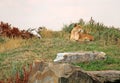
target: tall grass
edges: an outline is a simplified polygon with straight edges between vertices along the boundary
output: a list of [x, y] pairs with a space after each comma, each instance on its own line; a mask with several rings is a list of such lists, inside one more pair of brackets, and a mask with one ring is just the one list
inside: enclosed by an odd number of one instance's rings
[[[112, 26], [106, 26], [102, 23], [98, 22], [96, 22], [91, 18], [89, 22], [85, 22], [83, 19], [79, 19], [81, 20], [75, 24], [77, 24], [81, 25], [83, 28], [85, 33], [88, 33], [94, 36], [94, 38], [96, 41], [100, 40], [101, 41], [105, 41], [106, 46], [108, 43], [113, 44], [119, 44], [120, 42], [120, 30], [119, 29]], [[63, 31], [70, 33], [73, 28], [75, 23], [72, 23], [68, 25], [64, 25], [63, 27]]]
[[59, 38], [45, 38], [41, 39], [27, 40], [27, 42], [31, 44], [27, 45], [11, 50], [10, 50], [7, 52], [0, 53], [0, 71], [1, 69], [0, 75], [0, 79], [10, 78], [8, 77], [14, 75], [15, 75], [16, 71], [17, 71], [21, 72], [22, 70], [23, 65], [25, 65], [29, 63], [34, 62], [32, 61], [38, 59], [42, 60], [42, 59], [49, 62], [49, 61], [53, 61], [55, 58], [57, 53], [62, 52], [72, 52], [89, 51], [101, 51], [105, 52], [107, 56], [109, 56], [110, 57], [106, 60], [108, 61], [102, 61], [87, 63], [77, 64], [75, 64], [80, 66], [86, 70], [98, 70], [98, 63], [100, 68], [101, 67], [99, 70], [106, 69], [116, 69], [120, 70], [120, 61], [119, 63], [120, 55], [119, 57], [120, 52], [120, 50], [119, 52], [120, 47], [116, 47], [119, 45], [111, 45], [111, 44], [104, 46], [102, 41], [97, 41], [81, 43], [73, 41], [68, 40], [70, 39], [65, 38], [61, 38], [57, 37]]
[[6, 42], [5, 41], [5, 39], [1, 37], [0, 38], [0, 43]]
[[[6, 38], [6, 40], [4, 40], [5, 41], [0, 43], [0, 52], [5, 52], [6, 51], [12, 50], [16, 48], [18, 48], [25, 44], [23, 43], [25, 40], [22, 39], [20, 38], [15, 38], [15, 39], [11, 38], [11, 39], [8, 39]], [[3, 41], [3, 40], [2, 40]]]
[[54, 31], [45, 29], [39, 32], [43, 39], [44, 38], [69, 38], [69, 34], [64, 31]]

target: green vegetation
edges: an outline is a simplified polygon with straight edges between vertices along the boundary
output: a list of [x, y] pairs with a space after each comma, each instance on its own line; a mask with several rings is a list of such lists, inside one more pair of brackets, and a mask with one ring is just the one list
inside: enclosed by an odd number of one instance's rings
[[[4, 79], [9, 77], [12, 75], [16, 75], [14, 74], [18, 71], [21, 72], [21, 76], [22, 74], [22, 67], [25, 65], [30, 65], [33, 61], [37, 59], [38, 60], [53, 61], [56, 56], [57, 53], [62, 52], [71, 52], [90, 51], [102, 51], [106, 53], [107, 57], [107, 59], [102, 61], [94, 61], [85, 63], [73, 64], [79, 66], [84, 69], [87, 70], [120, 70], [120, 32], [119, 30], [114, 28], [110, 28], [99, 23], [95, 23], [94, 21], [86, 23], [82, 20], [79, 20], [81, 21], [77, 23], [82, 25], [85, 30], [85, 32], [90, 34], [94, 36], [95, 38], [95, 40], [90, 42], [82, 42], [70, 41], [69, 38], [70, 32], [73, 27], [74, 23], [71, 23], [69, 26], [65, 25], [62, 31], [49, 31], [49, 33], [48, 35], [46, 31], [41, 35], [45, 38], [41, 39], [39, 39], [35, 38], [26, 40], [18, 39], [8, 39], [5, 41], [3, 41], [0, 37], [0, 71], [1, 69], [0, 75], [0, 79]], [[9, 46], [6, 49], [6, 50], [1, 49], [1, 47], [7, 46], [5, 45]], [[8, 48], [10, 49], [7, 49]]]
[[6, 42], [5, 41], [1, 36], [0, 38], [0, 43]]
[[[112, 26], [109, 27], [104, 25], [104, 24], [97, 22], [95, 22], [91, 17], [90, 21], [85, 23], [82, 18], [81, 20], [80, 18], [80, 20], [77, 24], [81, 25], [85, 31], [85, 33], [89, 33], [89, 34], [93, 35], [96, 41], [98, 40], [105, 41], [106, 45], [108, 43], [114, 44], [113, 43], [115, 44], [116, 42], [117, 44], [120, 38], [120, 30]], [[64, 25], [63, 30], [64, 31], [70, 33], [70, 32], [74, 26], [75, 23], [71, 23], [70, 25]]]

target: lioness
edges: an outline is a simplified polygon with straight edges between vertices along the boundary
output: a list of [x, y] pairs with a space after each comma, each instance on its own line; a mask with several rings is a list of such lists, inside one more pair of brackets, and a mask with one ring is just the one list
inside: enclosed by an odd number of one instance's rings
[[83, 34], [79, 33], [79, 40], [77, 41], [93, 41], [94, 39], [95, 38], [91, 35], [87, 34]]
[[81, 41], [93, 41], [94, 39], [95, 38], [91, 35], [84, 33], [84, 32], [83, 28], [79, 25], [75, 24], [75, 25], [71, 32], [70, 39], [70, 40]]
[[77, 24], [75, 24], [74, 27], [71, 32], [70, 39], [71, 40], [79, 40], [79, 33], [83, 33], [83, 30], [81, 26]]

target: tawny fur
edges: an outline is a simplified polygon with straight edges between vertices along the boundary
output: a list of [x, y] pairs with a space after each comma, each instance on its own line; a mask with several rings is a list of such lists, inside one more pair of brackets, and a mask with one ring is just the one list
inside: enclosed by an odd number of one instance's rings
[[79, 25], [74, 25], [76, 26], [72, 29], [70, 37], [70, 40], [81, 41], [93, 41], [94, 39], [94, 37], [93, 36], [86, 33], [85, 35], [83, 28]]
[[80, 25], [77, 25], [72, 29], [71, 33], [70, 38], [70, 40], [78, 40], [79, 38], [79, 34], [77, 33], [82, 33], [83, 31], [82, 27]]
[[93, 41], [94, 39], [95, 38], [91, 35], [87, 34], [79, 34], [79, 40], [77, 41]]

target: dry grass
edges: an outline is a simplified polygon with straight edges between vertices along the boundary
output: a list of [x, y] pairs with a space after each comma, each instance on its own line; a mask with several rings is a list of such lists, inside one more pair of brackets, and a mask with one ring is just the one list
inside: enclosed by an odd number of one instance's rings
[[43, 39], [44, 38], [62, 38], [69, 39], [70, 34], [65, 32], [66, 31], [55, 31], [44, 29], [46, 30], [42, 30], [40, 33]]
[[[20, 68], [24, 65], [28, 64], [29, 62], [29, 64], [33, 62], [35, 60], [41, 60], [39, 56], [37, 56], [34, 52], [30, 51], [26, 51], [26, 52], [18, 54], [18, 55], [13, 57], [11, 56], [6, 57], [3, 62], [2, 61], [0, 66], [2, 66], [0, 68], [2, 72], [0, 72], [0, 80], [2, 78], [6, 79], [4, 78], [9, 78], [13, 73], [14, 70], [15, 72], [19, 70], [20, 70]], [[1, 75], [5, 75], [5, 77], [1, 77]], [[16, 68], [16, 70], [13, 69]]]
[[43, 38], [52, 38], [53, 36], [53, 31], [45, 29], [46, 30], [44, 30], [40, 32]]
[[20, 38], [16, 38], [14, 39], [7, 39], [6, 42], [2, 43], [0, 43], [0, 53], [7, 51], [12, 50], [16, 48], [18, 48], [26, 44], [25, 42], [26, 41]]

